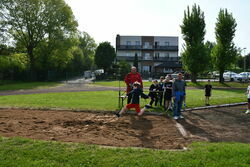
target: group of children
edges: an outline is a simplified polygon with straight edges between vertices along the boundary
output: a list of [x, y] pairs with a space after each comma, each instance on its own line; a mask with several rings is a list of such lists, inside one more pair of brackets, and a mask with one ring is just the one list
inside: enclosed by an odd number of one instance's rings
[[[165, 111], [166, 110], [173, 109], [171, 108], [172, 96], [172, 82], [170, 76], [167, 76], [164, 80], [164, 77], [160, 77], [160, 81], [154, 80], [153, 81], [149, 89], [149, 91], [148, 95], [144, 94], [141, 88], [141, 86], [139, 82], [134, 82], [132, 91], [130, 91], [127, 95], [127, 96], [132, 97], [132, 102], [123, 107], [121, 111], [117, 112], [115, 116], [120, 117], [122, 113], [123, 113], [127, 110], [132, 109], [130, 108], [135, 108], [135, 109], [139, 116], [143, 114], [144, 113], [146, 109], [152, 108], [152, 107], [154, 103], [156, 107], [159, 101], [160, 106], [164, 106]], [[144, 98], [145, 99], [149, 98], [151, 99], [149, 104], [145, 105], [145, 107], [141, 109], [140, 108], [140, 97]]]
[[[167, 76], [164, 80], [164, 77], [160, 77], [160, 81], [158, 82], [157, 80], [153, 80], [152, 84], [149, 89], [149, 93], [148, 95], [144, 94], [140, 83], [138, 82], [134, 82], [132, 91], [130, 91], [127, 95], [131, 97], [132, 97], [132, 102], [123, 107], [122, 110], [116, 113], [116, 116], [119, 117], [127, 110], [132, 108], [136, 108], [135, 109], [139, 117], [140, 116], [148, 109], [153, 107], [154, 102], [156, 107], [159, 101], [160, 106], [164, 106], [164, 110], [172, 110], [172, 98], [174, 102], [174, 119], [183, 118], [183, 117], [180, 113], [181, 105], [182, 107], [182, 102], [185, 101], [185, 89], [186, 84], [181, 80], [183, 79], [176, 80], [182, 82], [183, 91], [179, 91], [180, 89], [177, 82], [175, 84], [173, 81], [171, 77]], [[212, 89], [212, 85], [210, 84], [210, 80], [208, 80], [208, 82], [205, 86], [205, 105], [210, 106], [209, 101], [211, 94]], [[140, 108], [140, 97], [144, 98], [145, 99], [149, 98], [151, 99], [149, 104], [145, 105], [146, 106], [141, 109]], [[247, 114], [250, 113], [250, 87], [249, 85], [247, 89], [248, 99], [248, 109], [246, 112]], [[182, 100], [178, 100], [180, 92], [182, 95]], [[183, 86], [183, 82], [184, 84], [185, 86]], [[174, 86], [174, 91], [173, 89]]]
[[163, 106], [165, 110], [173, 109], [171, 108], [172, 94], [172, 86], [173, 84], [171, 80], [173, 79], [169, 76], [167, 76], [164, 80], [164, 77], [160, 77], [160, 81], [158, 82], [157, 80], [153, 80], [153, 82], [149, 89], [149, 93], [148, 95], [151, 99], [149, 104], [146, 106], [152, 107], [155, 102], [155, 105], [156, 107], [159, 101], [160, 106]]

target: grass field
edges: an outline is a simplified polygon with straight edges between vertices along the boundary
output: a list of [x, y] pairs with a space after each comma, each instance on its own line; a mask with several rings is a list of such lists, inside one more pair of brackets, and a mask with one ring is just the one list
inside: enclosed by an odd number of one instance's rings
[[61, 83], [55, 82], [5, 82], [0, 85], [0, 91], [11, 90], [29, 89], [31, 89], [46, 88], [51, 87], [57, 86]]
[[[226, 82], [222, 84], [218, 82], [211, 82], [211, 85], [215, 88], [232, 88], [230, 87], [237, 88], [242, 88], [246, 89], [249, 84], [249, 83], [232, 82]], [[93, 84], [99, 85], [113, 87], [119, 87], [119, 81], [98, 81]], [[190, 87], [204, 88], [204, 86], [208, 83], [206, 82], [196, 82], [198, 83], [187, 82], [187, 86]], [[151, 82], [146, 81], [144, 82], [143, 83], [144, 87], [149, 87], [151, 84]], [[121, 87], [125, 87], [126, 86], [124, 82], [122, 81], [120, 81], [120, 85]]]
[[4, 138], [0, 137], [0, 166], [3, 167], [63, 167], [94, 167], [98, 166], [109, 167], [134, 167], [132, 166], [141, 167], [209, 167], [246, 167], [250, 166], [250, 144], [232, 143], [195, 143], [189, 146], [189, 151], [165, 151], [146, 149], [136, 149], [128, 148], [124, 149], [116, 148], [101, 148], [97, 146], [72, 143], [50, 142], [19, 138]]
[[[110, 110], [115, 111], [118, 107], [118, 92], [114, 91], [98, 91], [94, 92], [87, 92], [53, 93], [40, 94], [22, 95], [18, 95], [0, 96], [0, 106], [8, 107], [43, 108], [54, 108], [75, 109], [98, 110]], [[213, 90], [212, 95], [211, 101], [211, 105], [220, 104], [240, 102], [246, 101], [246, 95], [244, 94], [245, 90]], [[187, 89], [187, 99], [186, 101], [187, 107], [191, 107], [204, 106], [204, 94], [203, 90], [199, 89]], [[149, 103], [149, 100], [145, 100], [141, 99], [141, 106]]]
[[[20, 138], [6, 138], [0, 137], [0, 167], [62, 167], [60, 166], [69, 167], [94, 167], [98, 166], [109, 167], [115, 166], [124, 167], [132, 167], [136, 166], [141, 167], [226, 167], [246, 167], [250, 166], [250, 144], [234, 143], [192, 143], [187, 151], [169, 151], [146, 149], [138, 149], [128, 148], [124, 149], [118, 148], [102, 148], [98, 146], [73, 143], [50, 142]], [[0, 106], [5, 107], [45, 108], [83, 109], [90, 110], [116, 110], [118, 107], [118, 92], [114, 91], [98, 91], [94, 92], [81, 92], [59, 93], [34, 94], [28, 95], [20, 95], [0, 96]], [[245, 90], [212, 90], [211, 105], [246, 101]], [[204, 106], [204, 93], [202, 89], [187, 89], [187, 107]], [[33, 83], [27, 86], [27, 84], [10, 87], [11, 84], [4, 88], [0, 86], [0, 90], [19, 89], [30, 89], [37, 88], [41, 86], [54, 86], [58, 83], [51, 83], [35, 84]], [[142, 105], [148, 104], [149, 100], [141, 100]]]

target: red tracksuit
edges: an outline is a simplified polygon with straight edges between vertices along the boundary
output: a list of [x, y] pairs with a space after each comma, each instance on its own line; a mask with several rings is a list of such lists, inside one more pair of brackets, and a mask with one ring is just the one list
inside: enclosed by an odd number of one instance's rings
[[131, 86], [134, 82], [138, 81], [136, 82], [139, 82], [141, 84], [141, 88], [142, 90], [143, 86], [141, 75], [137, 72], [135, 74], [131, 72], [126, 75], [124, 80], [127, 86], [127, 90], [126, 90], [128, 94], [132, 89]]

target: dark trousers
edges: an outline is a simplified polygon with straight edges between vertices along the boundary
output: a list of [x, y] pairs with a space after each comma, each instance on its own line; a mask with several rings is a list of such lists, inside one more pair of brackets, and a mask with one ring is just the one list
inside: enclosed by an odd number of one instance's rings
[[129, 94], [127, 100], [127, 104], [130, 104], [132, 99], [132, 94]]
[[152, 95], [150, 96], [151, 98], [150, 105], [152, 106], [155, 101], [155, 106], [157, 106], [158, 100], [158, 99], [157, 95]]
[[181, 114], [181, 110], [184, 98], [184, 96], [180, 96], [180, 98], [179, 99], [175, 99], [174, 102], [174, 116], [180, 116]]
[[158, 95], [159, 102], [160, 106], [162, 106], [163, 98], [163, 92], [159, 92]]

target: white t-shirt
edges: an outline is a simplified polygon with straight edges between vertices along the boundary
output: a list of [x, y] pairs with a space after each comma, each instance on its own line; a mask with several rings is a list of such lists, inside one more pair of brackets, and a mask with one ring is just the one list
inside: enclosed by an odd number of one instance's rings
[[248, 93], [247, 92], [247, 97], [250, 98], [250, 84], [247, 89]]

